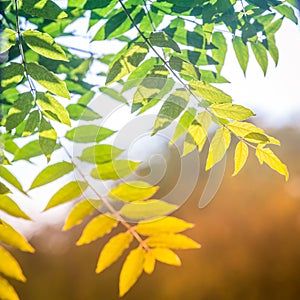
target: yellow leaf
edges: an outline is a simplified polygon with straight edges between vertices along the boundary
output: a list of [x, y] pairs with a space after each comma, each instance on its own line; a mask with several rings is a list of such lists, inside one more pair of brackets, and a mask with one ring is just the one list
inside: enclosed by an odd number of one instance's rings
[[145, 273], [150, 274], [152, 274], [154, 270], [155, 266], [155, 258], [152, 252], [153, 251], [148, 251], [147, 253], [146, 251], [145, 258], [143, 268]]
[[285, 176], [286, 181], [288, 180], [289, 176], [288, 170], [285, 164], [283, 164], [277, 156], [273, 153], [271, 149], [258, 146], [256, 150], [256, 155], [258, 159], [261, 164], [264, 162], [268, 165], [273, 169], [279, 173]]
[[0, 278], [0, 299], [9, 300], [19, 300], [19, 298], [15, 290], [10, 284], [7, 280], [1, 277]]
[[171, 250], [166, 248], [156, 248], [151, 250], [156, 260], [157, 260], [163, 263], [176, 266], [180, 266], [181, 265], [181, 261], [179, 257]]
[[0, 195], [0, 210], [2, 210], [8, 214], [15, 217], [22, 218], [28, 220], [30, 220], [30, 217], [25, 214], [13, 200], [9, 197], [5, 195]]
[[234, 176], [242, 169], [247, 159], [248, 155], [248, 147], [244, 142], [240, 141], [237, 145], [236, 147], [234, 160], [235, 164], [235, 169], [233, 175]]
[[104, 247], [99, 257], [98, 263], [97, 264], [96, 273], [100, 273], [114, 263], [123, 253], [129, 246], [133, 239], [133, 235], [128, 232], [123, 232], [111, 238]]
[[[6, 250], [4, 248], [0, 246], [0, 273], [4, 274], [6, 276], [13, 278], [22, 282], [26, 282], [26, 279], [19, 264], [15, 258]], [[1, 299], [1, 294], [0, 297]]]
[[235, 120], [244, 120], [250, 117], [255, 115], [251, 110], [240, 105], [237, 105], [229, 103], [224, 103], [220, 104], [213, 104], [209, 107], [215, 115], [221, 118], [227, 118]]
[[215, 134], [210, 145], [209, 151], [206, 164], [206, 170], [208, 170], [221, 160], [225, 154], [230, 144], [231, 138], [231, 136], [229, 130], [223, 127], [219, 129], [217, 129]]
[[158, 234], [160, 235], [151, 236], [148, 238], [146, 240], [147, 245], [151, 247], [167, 248], [178, 249], [187, 249], [200, 248], [200, 245], [196, 242], [184, 235], [180, 234]]
[[141, 248], [137, 248], [133, 250], [132, 250], [127, 257], [122, 267], [120, 275], [119, 286], [119, 293], [120, 297], [124, 296], [129, 290], [136, 282], [141, 275], [143, 270], [144, 263], [145, 257], [145, 250]]
[[146, 235], [154, 235], [162, 233], [175, 233], [180, 232], [193, 227], [194, 225], [190, 223], [188, 223], [182, 220], [175, 217], [168, 216], [154, 221], [149, 221], [141, 222], [136, 226], [136, 230], [139, 234]]
[[118, 222], [117, 220], [113, 218], [106, 215], [99, 215], [93, 219], [86, 225], [80, 238], [75, 245], [79, 245], [88, 244], [97, 239], [102, 237], [106, 234], [110, 233], [113, 228], [117, 226]]

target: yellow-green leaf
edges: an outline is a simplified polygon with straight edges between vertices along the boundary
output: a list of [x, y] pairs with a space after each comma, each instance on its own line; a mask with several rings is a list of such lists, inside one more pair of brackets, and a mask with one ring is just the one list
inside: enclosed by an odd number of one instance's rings
[[26, 215], [12, 199], [6, 195], [0, 195], [0, 210], [1, 210], [12, 216], [25, 219], [30, 220], [30, 217]]
[[118, 222], [117, 220], [109, 216], [105, 215], [99, 215], [93, 219], [86, 225], [80, 238], [77, 242], [76, 245], [81, 245], [88, 244], [98, 239], [111, 232], [112, 229], [117, 226]]
[[156, 264], [155, 258], [152, 252], [153, 251], [149, 251], [145, 253], [144, 263], [143, 268], [145, 273], [150, 274], [152, 274], [155, 268], [155, 262]]
[[122, 267], [120, 275], [119, 284], [119, 296], [121, 297], [125, 295], [129, 290], [136, 282], [141, 275], [142, 274], [145, 257], [145, 250], [141, 248], [137, 248], [137, 249], [132, 250], [127, 257]]
[[64, 231], [69, 229], [77, 225], [81, 224], [84, 218], [90, 215], [97, 209], [102, 205], [103, 201], [101, 200], [96, 200], [88, 199], [80, 202], [75, 205], [69, 214], [65, 222], [63, 229]]
[[24, 76], [24, 68], [22, 64], [11, 62], [10, 65], [7, 66], [3, 68], [0, 68], [0, 86], [3, 88], [10, 86], [10, 85], [19, 83], [23, 78]]
[[101, 272], [110, 266], [120, 258], [123, 253], [129, 246], [133, 239], [133, 237], [131, 233], [127, 232], [123, 232], [113, 237], [107, 242], [102, 251], [99, 257], [98, 263], [97, 264], [96, 273], [100, 273]]
[[68, 183], [60, 189], [53, 195], [49, 201], [49, 202], [44, 211], [56, 206], [75, 199], [79, 197], [89, 185], [85, 182], [81, 181], [74, 181]]
[[265, 76], [267, 71], [268, 65], [268, 58], [266, 49], [262, 43], [258, 42], [251, 42], [251, 47], [255, 57], [262, 70], [264, 74]]
[[3, 53], [10, 49], [10, 48], [16, 44], [16, 38], [17, 34], [14, 30], [7, 28], [3, 28], [5, 29], [1, 32], [0, 33], [0, 41], [1, 39], [0, 48], [0, 53]]
[[270, 167], [279, 173], [285, 176], [285, 178], [287, 181], [289, 177], [289, 173], [286, 165], [282, 163], [278, 157], [273, 153], [271, 149], [267, 148], [264, 148], [260, 146], [258, 146], [256, 150], [256, 155], [259, 160], [259, 162], [262, 164], [264, 161]]
[[28, 136], [32, 134], [38, 126], [40, 121], [40, 112], [37, 110], [33, 110], [29, 115], [26, 121], [26, 122], [22, 136]]
[[125, 201], [140, 201], [145, 200], [151, 197], [156, 193], [159, 188], [158, 186], [152, 186], [145, 182], [139, 181], [133, 181], [131, 182], [123, 183], [116, 187], [111, 189], [108, 195], [109, 195], [110, 198]]
[[160, 235], [151, 236], [148, 238], [146, 240], [147, 245], [151, 247], [167, 248], [178, 249], [187, 249], [200, 248], [200, 245], [196, 242], [184, 235], [180, 234], [158, 234]]
[[5, 167], [0, 165], [0, 177], [2, 178], [16, 188], [23, 193], [24, 193], [24, 191], [21, 184], [15, 176]]
[[180, 266], [181, 265], [181, 261], [179, 257], [171, 250], [166, 248], [155, 248], [150, 251], [153, 253], [153, 254], [156, 260], [157, 260], [163, 263], [176, 266]]
[[238, 61], [240, 66], [245, 74], [246, 74], [246, 71], [249, 59], [249, 52], [247, 44], [244, 43], [241, 37], [235, 35], [232, 41], [232, 42], [236, 57]]
[[157, 220], [140, 222], [136, 227], [136, 231], [140, 234], [145, 235], [156, 235], [162, 233], [175, 233], [180, 232], [193, 227], [194, 225], [190, 223], [188, 223], [182, 220], [175, 217], [168, 216]]
[[[13, 278], [22, 282], [26, 282], [26, 279], [18, 262], [17, 261], [7, 250], [0, 246], [0, 273], [1, 273], [8, 277]], [[0, 298], [2, 298], [1, 293], [0, 294]]]
[[0, 295], [1, 299], [8, 300], [20, 300], [20, 299], [14, 288], [13, 288], [7, 280], [1, 277], [0, 278]]
[[59, 45], [55, 43], [54, 39], [47, 33], [42, 32], [34, 30], [27, 30], [22, 33], [25, 43], [33, 50], [39, 54], [48, 58], [56, 60], [68, 61], [64, 51], [63, 50]]
[[217, 129], [215, 134], [210, 145], [206, 165], [206, 170], [208, 170], [221, 160], [224, 156], [230, 144], [231, 138], [230, 131], [223, 127], [219, 129]]
[[27, 252], [33, 253], [35, 251], [34, 249], [21, 234], [16, 231], [8, 224], [2, 220], [1, 219], [0, 228], [0, 241], [1, 241], [6, 244], [16, 248], [22, 251]]
[[181, 51], [179, 47], [176, 42], [172, 39], [164, 32], [152, 32], [150, 35], [150, 36], [149, 40], [152, 45], [155, 46], [166, 48], [170, 48], [174, 50], [175, 51], [180, 53]]
[[229, 118], [235, 120], [244, 120], [250, 117], [255, 115], [251, 110], [240, 105], [233, 104], [229, 103], [224, 103], [220, 104], [213, 104], [209, 107], [215, 115], [221, 118]]
[[233, 175], [234, 176], [242, 169], [245, 164], [246, 161], [248, 156], [248, 145], [241, 141], [237, 144], [235, 151], [234, 161], [235, 163], [235, 167]]

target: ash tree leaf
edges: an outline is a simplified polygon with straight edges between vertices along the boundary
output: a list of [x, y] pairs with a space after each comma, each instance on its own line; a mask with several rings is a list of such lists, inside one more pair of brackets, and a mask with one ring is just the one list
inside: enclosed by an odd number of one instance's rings
[[282, 163], [278, 157], [274, 154], [272, 150], [268, 148], [264, 148], [263, 146], [258, 146], [256, 149], [256, 155], [260, 163], [261, 164], [265, 163], [264, 162], [271, 168], [281, 174], [285, 176], [286, 181], [287, 181], [289, 177], [289, 173], [287, 168], [285, 164]]
[[112, 230], [114, 228], [118, 225], [118, 221], [116, 219], [109, 216], [103, 214], [96, 217], [89, 222], [84, 229], [81, 236], [80, 237], [76, 244], [76, 245], [80, 246], [81, 245], [88, 244], [102, 237], [107, 234], [109, 234]]
[[223, 67], [227, 51], [227, 44], [226, 40], [224, 36], [221, 32], [214, 32], [212, 35], [212, 43], [217, 47], [213, 49], [212, 50], [212, 58], [219, 63], [216, 65], [216, 69], [218, 73], [220, 73]]
[[45, 93], [37, 92], [36, 95], [36, 101], [39, 106], [41, 109], [44, 116], [51, 120], [57, 121], [66, 125], [71, 126], [71, 122], [67, 110], [60, 104], [58, 100], [57, 100], [49, 93]]
[[57, 191], [51, 198], [48, 203], [44, 211], [67, 202], [71, 201], [81, 196], [83, 192], [87, 189], [88, 185], [86, 182], [80, 181], [73, 181], [68, 183]]
[[149, 251], [145, 253], [145, 255], [143, 267], [144, 272], [148, 274], [152, 274], [155, 268], [155, 262], [156, 264], [155, 258], [152, 252], [153, 251]]
[[11, 193], [10, 189], [7, 187], [6, 186], [6, 185], [1, 182], [0, 183], [0, 198], [2, 194], [3, 195], [10, 193]]
[[14, 30], [7, 28], [3, 28], [5, 29], [1, 32], [0, 33], [0, 42], [1, 40], [0, 47], [0, 53], [3, 53], [7, 51], [13, 46], [16, 44], [16, 40], [17, 34]]
[[43, 66], [39, 65], [35, 63], [28, 63], [27, 66], [27, 71], [30, 76], [42, 86], [52, 93], [65, 98], [70, 99], [70, 95], [68, 90], [64, 81], [59, 78], [52, 72]]
[[121, 215], [122, 215], [127, 218], [136, 220], [151, 219], [158, 217], [164, 216], [169, 214], [178, 208], [178, 206], [173, 204], [168, 203], [164, 201], [153, 199], [145, 201], [134, 201], [130, 203], [123, 206], [120, 211]]
[[51, 155], [55, 149], [56, 146], [57, 134], [55, 130], [49, 122], [47, 122], [43, 117], [39, 126], [39, 144], [41, 149], [43, 153], [46, 157], [48, 162], [50, 161]]
[[19, 181], [7, 168], [1, 165], [0, 166], [0, 177], [2, 178], [17, 189], [23, 193], [25, 193], [20, 182]]
[[24, 0], [22, 4], [22, 8], [26, 13], [31, 15], [34, 16], [52, 20], [65, 18], [68, 16], [57, 4], [50, 0]]
[[82, 201], [81, 201], [75, 205], [69, 214], [65, 222], [63, 229], [64, 231], [69, 229], [77, 225], [81, 224], [84, 218], [90, 215], [97, 209], [102, 205], [103, 201], [101, 200], [86, 199]]
[[42, 151], [38, 140], [34, 140], [25, 145], [21, 148], [18, 149], [15, 153], [14, 160], [12, 161], [24, 160], [28, 160], [28, 162], [31, 158], [42, 155], [43, 153]]
[[112, 188], [109, 192], [108, 196], [113, 199], [129, 202], [136, 201], [142, 201], [147, 199], [151, 197], [156, 193], [159, 188], [158, 186], [152, 186], [149, 184], [145, 182], [139, 181], [131, 181], [133, 182], [122, 183], [116, 187]]
[[281, 17], [280, 19], [278, 19], [271, 23], [265, 26], [264, 27], [264, 31], [267, 36], [273, 35], [279, 30], [281, 26], [283, 21]]
[[181, 51], [177, 43], [170, 37], [164, 32], [153, 32], [150, 34], [149, 41], [153, 46], [156, 46], [164, 48], [168, 48], [172, 49], [177, 52], [180, 53]]
[[0, 210], [1, 210], [12, 216], [19, 218], [22, 218], [27, 220], [31, 220], [29, 216], [24, 213], [19, 207], [11, 198], [6, 195], [0, 195]]
[[32, 134], [38, 126], [40, 122], [40, 112], [37, 110], [33, 110], [29, 115], [26, 121], [26, 122], [22, 136], [28, 136]]
[[48, 33], [41, 32], [36, 30], [27, 30], [22, 33], [25, 42], [32, 50], [45, 57], [56, 60], [69, 61], [64, 51], [63, 50], [54, 40]]
[[209, 151], [206, 164], [206, 170], [208, 170], [211, 168], [218, 162], [223, 158], [230, 144], [231, 139], [231, 135], [229, 130], [223, 127], [219, 129], [217, 129], [215, 134], [211, 142], [209, 149]]
[[107, 87], [103, 87], [99, 89], [101, 90], [100, 91], [105, 94], [118, 101], [123, 103], [127, 103], [127, 101], [120, 93], [113, 89]]
[[265, 135], [261, 133], [255, 132], [251, 132], [244, 136], [245, 139], [252, 142], [265, 143], [270, 141], [268, 137], [268, 136]]
[[20, 299], [14, 288], [13, 288], [7, 280], [2, 277], [0, 277], [0, 294], [2, 298], [2, 299], [9, 300], [20, 300]]
[[74, 170], [74, 167], [72, 163], [64, 161], [62, 161], [48, 166], [41, 171], [36, 177], [32, 183], [30, 187], [30, 190], [47, 184], [56, 180], [69, 173]]
[[151, 236], [145, 240], [146, 244], [150, 247], [166, 248], [177, 249], [189, 249], [200, 248], [200, 245], [196, 242], [184, 235], [180, 234], [158, 234], [160, 235]]
[[27, 252], [32, 253], [35, 251], [33, 247], [29, 244], [25, 238], [11, 226], [2, 220], [1, 219], [0, 228], [0, 241], [8, 245], [18, 249], [24, 252]]
[[124, 151], [120, 149], [111, 145], [105, 144], [102, 144], [90, 147], [84, 149], [80, 157], [78, 158], [82, 161], [89, 162], [89, 163], [102, 164], [108, 162], [118, 157], [118, 156]]
[[68, 139], [78, 143], [88, 143], [97, 142], [97, 143], [103, 140], [104, 140], [116, 132], [114, 131], [104, 127], [100, 127], [96, 125], [83, 125], [72, 129], [66, 133], [65, 137]]
[[296, 24], [298, 24], [298, 19], [295, 14], [294, 10], [290, 6], [282, 4], [282, 5], [275, 6], [273, 7], [274, 9], [285, 17], [289, 19]]
[[180, 72], [181, 75], [185, 75], [190, 76], [194, 79], [199, 80], [201, 76], [201, 75], [198, 69], [192, 64], [176, 56], [171, 56], [169, 63], [172, 69], [176, 70], [176, 71]]
[[268, 35], [267, 38], [267, 45], [266, 47], [274, 61], [276, 66], [277, 66], [279, 59], [279, 51], [277, 47], [276, 42], [274, 35]]
[[7, 130], [11, 130], [19, 125], [25, 118], [31, 109], [33, 105], [33, 99], [34, 101], [32, 94], [29, 92], [25, 92], [27, 93], [20, 94], [18, 98], [14, 103], [10, 110], [9, 110], [5, 125]]
[[122, 232], [111, 238], [105, 245], [103, 249], [100, 254], [97, 265], [96, 272], [96, 273], [100, 273], [110, 266], [120, 258], [124, 251], [128, 248], [130, 244], [133, 240], [133, 235], [128, 232]]
[[[17, 261], [7, 250], [0, 246], [0, 273], [8, 277], [15, 279], [19, 281], [23, 282], [27, 281], [18, 262]], [[2, 294], [0, 293], [0, 295], [4, 295]]]
[[0, 85], [2, 88], [6, 88], [10, 86], [11, 85], [19, 83], [23, 78], [24, 76], [24, 67], [22, 64], [11, 62], [9, 65], [3, 68], [0, 68]]
[[194, 227], [194, 225], [190, 223], [188, 223], [178, 218], [170, 216], [168, 216], [156, 220], [139, 222], [136, 227], [136, 231], [140, 234], [145, 235], [156, 235], [162, 233], [177, 233]]
[[240, 105], [233, 104], [229, 103], [224, 103], [220, 104], [212, 104], [209, 108], [215, 115], [221, 118], [225, 118], [225, 119], [229, 118], [231, 119], [241, 121], [239, 120], [244, 120], [250, 117], [255, 115], [251, 110]]
[[70, 118], [74, 120], [79, 120], [90, 121], [101, 118], [101, 116], [97, 113], [88, 107], [89, 106], [84, 105], [77, 103], [79, 104], [71, 104], [66, 107], [67, 112], [68, 110], [69, 116]]
[[133, 250], [132, 250], [126, 258], [126, 259], [123, 265], [120, 273], [119, 286], [119, 296], [121, 297], [125, 295], [136, 282], [141, 275], [143, 271], [144, 262], [145, 258], [145, 250], [141, 248], [137, 248]]
[[245, 165], [248, 155], [248, 145], [241, 141], [237, 144], [235, 151], [234, 161], [235, 165], [233, 176], [237, 175], [243, 167]]
[[121, 56], [118, 60], [116, 60], [110, 68], [107, 77], [106, 81], [106, 85], [108, 85], [119, 80], [130, 73], [135, 70], [144, 59], [146, 56], [149, 50], [148, 46], [144, 43], [135, 43], [124, 53]]
[[166, 248], [154, 248], [156, 249], [152, 249], [151, 251], [156, 260], [161, 262], [167, 264], [175, 266], [179, 266], [181, 265], [181, 261], [179, 257], [171, 250]]
[[240, 66], [244, 73], [245, 76], [246, 72], [249, 60], [249, 52], [247, 44], [244, 43], [241, 37], [237, 36], [235, 36], [232, 41], [233, 46], [237, 60], [238, 60]]
[[106, 180], [115, 180], [126, 177], [135, 171], [138, 166], [139, 166], [140, 162], [136, 162], [129, 160], [114, 160], [112, 161], [98, 165], [96, 168], [92, 169], [91, 174], [90, 174], [93, 178], [97, 179]]
[[262, 70], [264, 74], [265, 75], [266, 75], [268, 64], [268, 60], [266, 48], [260, 43], [251, 42], [251, 47], [255, 57]]
[[219, 89], [203, 81], [197, 81], [193, 80], [189, 82], [189, 85], [192, 90], [194, 90], [195, 94], [201, 97], [202, 99], [207, 100], [213, 103], [230, 103], [232, 102], [232, 98], [228, 95]]

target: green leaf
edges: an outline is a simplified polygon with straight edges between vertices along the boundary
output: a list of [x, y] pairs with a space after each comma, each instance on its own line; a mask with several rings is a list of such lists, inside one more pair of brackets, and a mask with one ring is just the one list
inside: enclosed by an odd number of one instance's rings
[[289, 6], [283, 4], [283, 5], [274, 6], [273, 8], [278, 12], [284, 16], [285, 17], [289, 19], [296, 24], [298, 24], [298, 20], [293, 9]]
[[148, 46], [144, 43], [135, 43], [123, 54], [121, 56], [118, 60], [115, 61], [109, 70], [106, 81], [106, 85], [108, 85], [119, 80], [130, 73], [135, 70], [144, 59], [148, 52]]
[[37, 110], [33, 110], [29, 115], [26, 121], [26, 122], [22, 136], [28, 136], [32, 134], [38, 126], [40, 121], [40, 112]]
[[100, 127], [96, 125], [82, 125], [71, 130], [66, 133], [65, 137], [68, 139], [78, 143], [86, 143], [99, 142], [106, 139], [108, 137], [115, 133], [115, 131], [109, 129], [104, 127]]
[[23, 78], [24, 76], [24, 68], [22, 64], [11, 62], [9, 65], [3, 68], [0, 68], [0, 85], [2, 88], [6, 88], [11, 85], [19, 83]]
[[131, 233], [127, 232], [123, 232], [113, 237], [107, 242], [102, 251], [99, 257], [96, 270], [96, 273], [100, 273], [104, 270], [109, 267], [120, 258], [123, 253], [129, 246], [133, 239], [133, 237]]
[[264, 31], [267, 36], [273, 35], [279, 30], [281, 26], [283, 21], [282, 18], [280, 18], [269, 24], [264, 27]]
[[99, 164], [104, 164], [102, 163], [108, 162], [114, 159], [120, 155], [120, 154], [124, 151], [120, 149], [111, 145], [102, 144], [90, 147], [84, 149], [80, 157], [79, 158], [80, 160], [92, 163]]
[[[24, 282], [26, 281], [26, 279], [18, 262], [17, 261], [7, 250], [0, 246], [0, 273], [1, 273], [8, 277]], [[0, 296], [2, 299], [3, 293], [2, 295], [0, 291]]]
[[49, 122], [47, 122], [43, 117], [39, 126], [39, 141], [40, 147], [43, 153], [46, 157], [48, 162], [50, 161], [51, 155], [55, 149], [56, 146], [57, 134], [55, 130]]
[[173, 204], [168, 203], [164, 201], [153, 199], [145, 201], [135, 201], [131, 203], [124, 205], [120, 211], [121, 215], [122, 215], [127, 218], [132, 219], [139, 220], [148, 219], [152, 219], [156, 217], [160, 217], [169, 214], [178, 208], [178, 206]]
[[53, 19], [51, 20], [66, 18], [68, 15], [56, 4], [52, 1], [50, 0], [23, 0], [23, 3], [22, 8], [26, 13], [31, 15], [34, 16], [41, 17], [47, 19]]
[[233, 176], [237, 175], [241, 169], [242, 169], [246, 162], [248, 155], [248, 148], [247, 144], [241, 141], [237, 144], [235, 151], [234, 161], [235, 163], [235, 167], [234, 171]]
[[195, 94], [199, 96], [203, 99], [207, 100], [213, 103], [230, 103], [232, 102], [232, 98], [228, 95], [219, 89], [203, 81], [197, 81], [193, 80], [189, 82], [189, 86], [194, 90]]
[[79, 120], [90, 121], [101, 118], [101, 116], [97, 113], [88, 107], [88, 106], [80, 104], [71, 104], [66, 107], [66, 108], [68, 112], [71, 119], [75, 120]]
[[68, 112], [66, 110], [51, 94], [47, 93], [36, 92], [36, 99], [37, 103], [41, 109], [44, 116], [51, 120], [57, 121], [64, 124], [71, 126], [71, 122], [69, 118]]
[[101, 89], [100, 87], [100, 91], [114, 99], [118, 101], [123, 103], [127, 103], [127, 101], [120, 93], [113, 89], [106, 87], [102, 87]]
[[156, 260], [157, 260], [163, 263], [175, 266], [180, 266], [181, 264], [180, 258], [171, 250], [166, 248], [154, 248], [156, 249], [152, 249], [151, 251]]
[[83, 192], [87, 189], [88, 185], [86, 182], [80, 181], [74, 181], [68, 183], [57, 191], [51, 198], [48, 203], [45, 209], [43, 210], [45, 211], [51, 208], [59, 205], [73, 200], [81, 196]]
[[194, 227], [194, 225], [190, 223], [188, 223], [180, 219], [175, 217], [168, 216], [156, 220], [150, 221], [139, 222], [136, 227], [136, 231], [140, 234], [145, 235], [155, 235], [163, 233], [177, 233], [193, 227]]
[[169, 63], [172, 69], [176, 70], [176, 71], [180, 72], [181, 75], [185, 75], [193, 77], [192, 78], [197, 80], [200, 79], [200, 73], [198, 69], [192, 64], [176, 56], [171, 56]]
[[174, 50], [175, 51], [180, 53], [181, 51], [179, 47], [175, 41], [171, 38], [164, 32], [152, 32], [150, 35], [149, 40], [152, 45], [164, 48], [169, 48]]
[[18, 98], [13, 105], [9, 111], [8, 114], [5, 125], [7, 130], [11, 130], [19, 125], [25, 118], [31, 109], [33, 105], [33, 98], [32, 93], [28, 92], [26, 93], [20, 94]]
[[275, 63], [276, 67], [277, 66], [279, 58], [279, 51], [277, 47], [275, 37], [272, 35], [271, 35], [267, 37], [267, 47], [266, 47], [268, 50]]
[[90, 221], [86, 226], [83, 231], [81, 236], [77, 242], [76, 245], [80, 246], [81, 245], [88, 244], [98, 239], [111, 232], [113, 228], [117, 226], [118, 222], [117, 220], [109, 216], [105, 215], [99, 215]]
[[237, 105], [229, 103], [224, 103], [220, 104], [212, 104], [209, 108], [215, 115], [221, 118], [229, 118], [235, 120], [244, 120], [250, 117], [255, 115], [251, 110], [240, 105]]
[[35, 251], [34, 249], [21, 234], [16, 231], [8, 224], [2, 220], [1, 219], [0, 228], [0, 241], [1, 241], [6, 244], [18, 249], [24, 252], [28, 252], [32, 253]]
[[48, 166], [39, 173], [36, 177], [32, 183], [30, 187], [30, 190], [44, 185], [54, 181], [69, 173], [74, 170], [74, 167], [72, 163], [64, 161], [62, 161]]
[[146, 239], [146, 244], [151, 247], [167, 248], [176, 249], [189, 249], [200, 248], [200, 245], [196, 242], [184, 235], [180, 234], [158, 234], [160, 235], [150, 236], [150, 237]]
[[249, 52], [247, 44], [244, 43], [241, 37], [237, 36], [235, 36], [232, 41], [232, 42], [236, 57], [242, 70], [243, 70], [245, 76], [249, 58]]
[[244, 136], [245, 139], [252, 142], [256, 142], [265, 143], [270, 141], [268, 137], [268, 136], [265, 135], [261, 133], [256, 132], [252, 132]]
[[214, 32], [212, 35], [212, 43], [218, 48], [216, 49], [212, 49], [212, 58], [219, 63], [216, 65], [216, 69], [218, 73], [220, 73], [223, 67], [227, 51], [227, 43], [223, 33], [219, 32]]
[[69, 61], [65, 53], [61, 47], [57, 44], [55, 42], [53, 38], [47, 33], [41, 32], [34, 30], [27, 30], [22, 33], [23, 37], [24, 40], [29, 47], [33, 50], [39, 54], [48, 58], [56, 60]]
[[264, 74], [265, 75], [266, 75], [268, 64], [268, 59], [266, 49], [263, 45], [264, 44], [259, 43], [251, 42], [251, 47], [256, 59], [262, 70]]
[[65, 83], [53, 73], [48, 70], [43, 66], [39, 65], [35, 63], [28, 63], [27, 66], [27, 71], [30, 76], [41, 85], [48, 90], [53, 93], [57, 95], [65, 98], [70, 99], [70, 95]]
[[147, 199], [151, 197], [156, 193], [159, 188], [158, 186], [152, 186], [145, 182], [139, 181], [131, 181], [133, 182], [122, 183], [116, 187], [112, 188], [110, 191], [108, 195], [110, 198], [124, 201], [128, 202], [137, 201], [142, 201]]
[[1, 165], [0, 166], [0, 177], [2, 178], [10, 184], [16, 188], [23, 193], [24, 193], [24, 191], [21, 184], [15, 176], [5, 167]]
[[101, 206], [103, 202], [102, 200], [97, 200], [87, 199], [82, 201], [81, 201], [75, 205], [69, 214], [65, 222], [63, 229], [64, 231], [69, 229], [77, 225], [81, 224], [84, 218], [90, 215], [97, 209]]
[[38, 140], [34, 140], [25, 145], [21, 148], [16, 151], [15, 153], [14, 160], [12, 161], [23, 160], [29, 160], [34, 157], [42, 155], [43, 153], [42, 151]]
[[127, 257], [122, 267], [120, 275], [119, 284], [119, 296], [121, 297], [125, 295], [136, 282], [141, 275], [142, 274], [145, 256], [145, 250], [141, 248], [137, 248], [133, 250], [132, 250]]
[[0, 183], [0, 198], [2, 194], [3, 195], [10, 193], [11, 193], [10, 189], [7, 187], [6, 186], [6, 185], [1, 182]]
[[210, 145], [206, 165], [206, 170], [208, 170], [211, 168], [218, 162], [223, 158], [230, 144], [231, 139], [231, 135], [229, 130], [223, 127], [219, 129], [217, 129], [215, 134]]
[[165, 128], [171, 124], [173, 120], [175, 120], [185, 108], [187, 105], [189, 101], [190, 96], [188, 92], [184, 89], [178, 89], [172, 93], [166, 100], [163, 104], [156, 118], [152, 134], [153, 135], [159, 131]]
[[0, 294], [2, 299], [9, 300], [20, 300], [20, 299], [14, 288], [13, 288], [7, 280], [2, 277], [0, 277]]
[[273, 153], [271, 149], [267, 148], [263, 148], [263, 146], [258, 146], [256, 149], [256, 155], [259, 160], [259, 162], [262, 164], [264, 162], [272, 168], [272, 169], [285, 176], [286, 181], [287, 181], [289, 177], [289, 173], [287, 168], [285, 164], [283, 164], [277, 156]]
[[0, 53], [3, 53], [7, 51], [13, 46], [16, 44], [16, 40], [17, 34], [14, 30], [7, 28], [3, 28], [5, 29], [1, 32], [0, 33], [0, 41], [1, 39], [0, 48]]
[[126, 177], [135, 171], [138, 166], [139, 166], [140, 162], [136, 162], [128, 160], [115, 160], [99, 165], [91, 171], [91, 176], [96, 179], [107, 180], [115, 180]]
[[5, 195], [0, 195], [0, 210], [1, 210], [12, 216], [19, 218], [24, 218], [22, 219], [30, 220], [30, 217], [24, 213], [14, 201], [9, 197]]

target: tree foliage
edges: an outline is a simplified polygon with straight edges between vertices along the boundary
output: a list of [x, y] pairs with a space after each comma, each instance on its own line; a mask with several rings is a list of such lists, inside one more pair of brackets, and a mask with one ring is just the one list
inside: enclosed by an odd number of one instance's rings
[[[108, 234], [112, 236], [101, 251], [96, 270], [98, 274], [116, 262], [131, 245], [120, 273], [119, 293], [122, 297], [135, 283], [143, 272], [151, 274], [157, 261], [178, 267], [182, 262], [172, 249], [198, 249], [200, 245], [181, 232], [192, 227], [191, 223], [167, 215], [176, 210], [177, 206], [154, 197], [158, 187], [139, 181], [129, 181], [123, 184], [120, 180], [135, 172], [141, 162], [118, 158], [124, 151], [104, 141], [116, 133], [113, 129], [95, 125], [93, 121], [102, 117], [88, 105], [99, 91], [118, 101], [130, 105], [132, 113], [141, 114], [156, 105], [160, 106], [152, 132], [152, 136], [177, 121], [177, 125], [171, 143], [184, 136], [183, 156], [196, 149], [202, 150], [213, 122], [217, 126], [209, 146], [206, 169], [210, 169], [223, 158], [233, 138], [238, 141], [234, 158], [235, 163], [234, 176], [242, 169], [247, 159], [249, 148], [254, 150], [260, 164], [264, 163], [288, 179], [288, 170], [271, 149], [270, 145], [280, 145], [279, 141], [248, 121], [254, 114], [249, 108], [233, 103], [231, 96], [223, 92], [219, 84], [229, 82], [221, 73], [229, 46], [233, 48], [238, 62], [245, 75], [251, 51], [265, 75], [271, 58], [277, 66], [279, 54], [276, 44], [276, 34], [285, 18], [297, 24], [296, 1], [265, 0], [261, 1], [240, 0], [161, 0], [155, 1], [133, 0], [69, 0], [64, 8], [58, 1], [46, 0], [3, 0], [0, 5], [1, 26], [0, 60], [1, 145], [0, 154], [0, 209], [17, 218], [30, 219], [12, 199], [19, 192], [28, 195], [14, 174], [16, 161], [24, 160], [30, 163], [33, 158], [44, 155], [49, 164], [33, 179], [29, 190], [42, 187], [72, 172], [77, 172], [80, 179], [70, 181], [54, 193], [46, 206], [45, 210], [76, 199], [81, 199], [73, 208], [67, 218], [63, 230], [70, 229], [98, 210], [105, 211], [92, 218], [83, 231], [76, 245], [88, 244]], [[88, 20], [88, 29], [95, 33], [90, 42], [118, 40], [123, 47], [119, 52], [104, 55], [84, 49], [72, 51], [72, 41], [67, 47], [59, 44], [63, 37], [76, 40], [76, 33], [69, 29], [71, 24], [79, 24], [84, 20]], [[1, 219], [0, 228], [0, 242], [27, 252], [34, 252], [32, 246], [11, 226]], [[0, 247], [0, 271], [4, 276], [25, 281], [21, 268], [8, 251]], [[4, 277], [0, 277], [0, 299], [20, 299], [11, 285]], [[90, 182], [89, 178], [102, 181], [113, 180], [116, 184], [105, 194], [100, 194]], [[83, 145], [81, 154], [75, 159], [68, 151], [66, 141]], [[99, 81], [88, 81], [87, 75], [100, 62], [107, 70], [94, 75]], [[52, 162], [52, 154], [58, 150], [66, 152], [67, 161]], [[89, 175], [84, 174], [77, 165], [80, 161], [86, 163], [90, 168]], [[132, 101], [128, 103], [124, 94], [131, 89], [134, 95]], [[95, 194], [93, 198], [86, 198], [84, 190], [88, 190]], [[121, 91], [113, 88], [117, 81], [122, 87]], [[126, 231], [114, 233], [116, 227], [121, 227]], [[85, 125], [76, 125], [78, 120], [86, 121]], [[174, 88], [175, 82], [182, 87]], [[104, 79], [105, 86], [99, 84]]]

